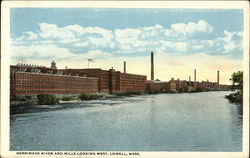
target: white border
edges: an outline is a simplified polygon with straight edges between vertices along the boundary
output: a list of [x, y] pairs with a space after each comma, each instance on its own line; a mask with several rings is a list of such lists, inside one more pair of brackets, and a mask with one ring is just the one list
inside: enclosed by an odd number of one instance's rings
[[[208, 9], [244, 9], [244, 33], [243, 37], [244, 41], [244, 100], [243, 123], [243, 152], [140, 152], [140, 156], [131, 156], [134, 157], [171, 157], [178, 158], [183, 157], [198, 158], [202, 157], [235, 158], [245, 158], [249, 157], [249, 87], [249, 3], [246, 1], [182, 1], [178, 2], [168, 1], [106, 1], [103, 2], [99, 1], [83, 1], [85, 2], [77, 1], [72, 2], [68, 1], [21, 1], [3, 1], [1, 8], [1, 78], [1, 139], [0, 150], [1, 154], [0, 157], [44, 157], [44, 155], [37, 156], [19, 155], [17, 156], [14, 151], [9, 151], [9, 68], [10, 62], [9, 53], [10, 34], [9, 30], [10, 26], [9, 17], [10, 16], [9, 9], [13, 7], [45, 7], [49, 8], [53, 7], [58, 8], [78, 8], [82, 7], [97, 8], [173, 8]], [[75, 156], [78, 157], [96, 157], [94, 156]], [[110, 156], [95, 156], [98, 157], [110, 157]], [[57, 156], [53, 155], [53, 157], [63, 157], [61, 156]], [[65, 157], [73, 157], [71, 156], [62, 156]], [[122, 157], [127, 157], [125, 156], [119, 156]], [[118, 156], [111, 156], [116, 157]]]

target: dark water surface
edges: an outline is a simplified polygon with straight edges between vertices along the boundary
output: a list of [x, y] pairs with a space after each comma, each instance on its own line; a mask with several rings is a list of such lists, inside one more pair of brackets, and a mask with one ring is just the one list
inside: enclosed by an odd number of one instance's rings
[[62, 105], [51, 106], [57, 110], [33, 113], [11, 115], [10, 138], [10, 150], [46, 150], [89, 151], [93, 150], [122, 151], [242, 151], [242, 115], [237, 111], [237, 106], [228, 102], [224, 97], [228, 92], [204, 92], [202, 93], [164, 94], [118, 98], [106, 100], [89, 101], [78, 103], [63, 104], [64, 107], [71, 107], [69, 108], [55, 108]]

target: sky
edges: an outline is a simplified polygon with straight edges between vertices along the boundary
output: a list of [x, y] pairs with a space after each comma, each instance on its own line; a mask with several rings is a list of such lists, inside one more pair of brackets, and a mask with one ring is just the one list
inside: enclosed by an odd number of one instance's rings
[[233, 72], [243, 69], [243, 43], [242, 39], [243, 29], [243, 10], [237, 9], [178, 9], [156, 8], [11, 8], [10, 13], [11, 57], [11, 64], [23, 63], [30, 64], [49, 66], [53, 59], [57, 64], [57, 68], [87, 68], [88, 64], [88, 59], [94, 59], [94, 63], [90, 63], [90, 68], [96, 68], [109, 69], [112, 67], [119, 71], [123, 71], [123, 61], [127, 61], [127, 72], [138, 74], [147, 75], [147, 79], [150, 79], [150, 52], [153, 51], [155, 56], [155, 79], [159, 79], [163, 81], [169, 81], [172, 77], [187, 81], [190, 75], [193, 80], [193, 70], [197, 69], [197, 81], [207, 80], [215, 82], [217, 70], [220, 70], [220, 79], [221, 83], [230, 84], [229, 78]]

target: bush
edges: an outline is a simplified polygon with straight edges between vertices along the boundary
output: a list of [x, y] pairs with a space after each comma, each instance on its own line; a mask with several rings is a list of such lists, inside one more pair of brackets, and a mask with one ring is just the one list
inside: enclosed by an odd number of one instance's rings
[[72, 97], [65, 96], [61, 99], [64, 101], [68, 101], [72, 100]]
[[157, 91], [149, 91], [146, 93], [151, 94], [159, 94], [159, 92]]
[[39, 104], [44, 105], [45, 104], [49, 104], [49, 105], [58, 103], [59, 101], [58, 97], [57, 99], [56, 96], [47, 94], [41, 94], [37, 96]]
[[139, 95], [143, 94], [140, 92], [125, 92], [121, 93], [118, 93], [115, 95], [120, 96], [128, 96]]
[[79, 97], [80, 100], [92, 100], [101, 98], [102, 96], [96, 94], [82, 93]]
[[231, 94], [224, 96], [231, 102], [229, 103], [233, 103], [241, 105], [243, 104], [243, 95], [241, 91], [236, 91], [238, 92], [232, 93]]

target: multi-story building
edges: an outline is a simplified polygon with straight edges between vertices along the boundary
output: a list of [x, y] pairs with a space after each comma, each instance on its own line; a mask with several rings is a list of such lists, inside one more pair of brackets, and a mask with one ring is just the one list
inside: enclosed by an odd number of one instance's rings
[[219, 90], [230, 90], [230, 87], [232, 86], [226, 85], [220, 85], [216, 82], [202, 81], [203, 82], [194, 81], [178, 80], [180, 79], [175, 80], [174, 78], [171, 78], [171, 80], [167, 82], [148, 81], [147, 86], [147, 90], [153, 92], [167, 92], [165, 91], [174, 92], [189, 92], [200, 91]]
[[147, 81], [147, 91], [150, 92], [168, 92], [170, 89], [169, 84], [168, 82], [154, 81]]
[[187, 81], [185, 80], [179, 80], [181, 79], [174, 80], [174, 78], [170, 78], [172, 79], [169, 81], [170, 89], [170, 91], [177, 92], [177, 91], [179, 92], [183, 92], [188, 90], [188, 86], [189, 86]]
[[64, 73], [79, 72], [86, 74], [89, 77], [93, 77], [98, 78], [98, 92], [114, 93], [115, 92], [136, 92], [134, 91], [144, 92], [146, 89], [146, 76], [126, 73], [122, 73], [119, 71], [115, 71], [115, 69], [106, 70], [98, 69], [63, 69], [65, 70], [60, 70], [64, 72]]
[[93, 93], [98, 93], [98, 78], [88, 77], [84, 74], [79, 73], [72, 75], [64, 74], [60, 71], [58, 71], [54, 68], [50, 68], [37, 66], [26, 65], [22, 64], [21, 65], [11, 66], [10, 77], [10, 92], [11, 96], [37, 95], [40, 94], [60, 94]]
[[50, 68], [42, 66], [37, 66], [24, 64], [10, 65], [10, 94], [13, 96], [36, 95], [41, 94], [69, 94], [92, 93], [104, 92], [108, 93], [119, 92], [146, 91], [146, 76], [132, 74], [122, 73], [113, 69], [108, 70], [96, 69], [57, 69], [55, 61], [53, 61]]

